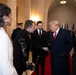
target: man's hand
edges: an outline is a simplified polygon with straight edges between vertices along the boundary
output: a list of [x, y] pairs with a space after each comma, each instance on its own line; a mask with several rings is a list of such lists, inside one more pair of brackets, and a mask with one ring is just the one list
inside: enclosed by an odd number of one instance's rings
[[44, 51], [48, 51], [49, 50], [48, 47], [44, 47], [42, 48]]

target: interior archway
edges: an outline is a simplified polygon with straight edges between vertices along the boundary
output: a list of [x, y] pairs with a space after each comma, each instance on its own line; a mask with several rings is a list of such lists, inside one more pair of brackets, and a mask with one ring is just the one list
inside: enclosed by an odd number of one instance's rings
[[[70, 29], [72, 24], [75, 24], [76, 26], [76, 20], [75, 22], [76, 18], [76, 4], [75, 6], [76, 2], [72, 1], [73, 2], [69, 1], [71, 2], [70, 4], [67, 0], [67, 4], [63, 5], [59, 4], [59, 1], [55, 2], [57, 1], [54, 1], [51, 6], [50, 6], [48, 11], [48, 15], [47, 20], [48, 18], [48, 25], [49, 23], [49, 22], [53, 20], [57, 20], [61, 23], [64, 23], [69, 25], [69, 29]], [[49, 30], [49, 26], [47, 26], [48, 31]], [[75, 26], [75, 28], [76, 28], [76, 27]]]

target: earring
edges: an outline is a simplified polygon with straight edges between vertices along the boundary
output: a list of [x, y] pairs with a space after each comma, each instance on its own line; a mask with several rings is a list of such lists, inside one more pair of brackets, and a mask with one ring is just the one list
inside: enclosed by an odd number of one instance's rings
[[8, 22], [6, 19], [5, 22]]

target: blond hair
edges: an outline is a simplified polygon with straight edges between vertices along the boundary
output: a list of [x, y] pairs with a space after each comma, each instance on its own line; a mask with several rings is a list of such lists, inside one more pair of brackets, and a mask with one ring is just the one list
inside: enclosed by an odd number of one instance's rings
[[59, 26], [60, 26], [60, 25], [59, 21], [55, 20], [53, 22], [52, 20], [49, 24], [49, 25], [53, 24]]

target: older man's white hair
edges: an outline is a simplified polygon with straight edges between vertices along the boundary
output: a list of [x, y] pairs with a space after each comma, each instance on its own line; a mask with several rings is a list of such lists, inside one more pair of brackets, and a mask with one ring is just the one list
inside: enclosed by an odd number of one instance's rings
[[52, 25], [52, 24], [60, 26], [60, 25], [59, 21], [55, 20], [53, 21], [52, 21], [48, 24], [51, 25]]

